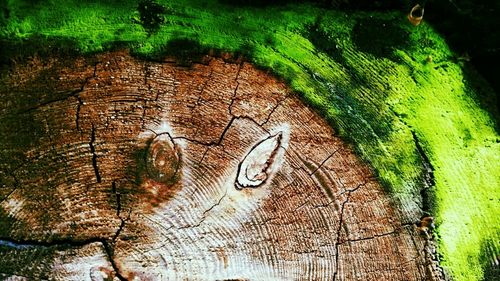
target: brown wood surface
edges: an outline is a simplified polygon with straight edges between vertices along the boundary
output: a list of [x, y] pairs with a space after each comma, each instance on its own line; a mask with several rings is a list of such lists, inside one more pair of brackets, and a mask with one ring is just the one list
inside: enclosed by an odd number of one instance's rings
[[225, 280], [439, 280], [430, 242], [419, 234], [411, 218], [403, 217], [370, 170], [318, 115], [299, 100], [283, 83], [248, 63], [208, 57], [190, 67], [181, 67], [172, 62], [148, 62], [133, 58], [124, 51], [83, 58], [34, 58], [2, 72], [0, 95], [0, 261], [0, 276], [12, 279], [98, 280], [113, 279], [146, 280]]

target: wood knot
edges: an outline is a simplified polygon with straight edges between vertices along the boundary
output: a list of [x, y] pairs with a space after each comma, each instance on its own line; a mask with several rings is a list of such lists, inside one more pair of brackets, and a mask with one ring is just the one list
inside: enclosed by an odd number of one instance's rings
[[275, 159], [282, 142], [283, 137], [282, 132], [276, 134], [271, 136], [256, 144], [245, 157], [238, 167], [238, 171], [236, 183], [235, 185], [237, 189], [240, 189], [248, 187], [252, 187], [254, 188], [259, 186], [266, 182], [270, 175], [271, 168], [275, 162]]
[[146, 155], [146, 166], [147, 172], [151, 179], [161, 183], [172, 184], [176, 181], [178, 172], [181, 165], [181, 158], [180, 151], [169, 134], [167, 133], [163, 133], [156, 136], [151, 142], [148, 147]]

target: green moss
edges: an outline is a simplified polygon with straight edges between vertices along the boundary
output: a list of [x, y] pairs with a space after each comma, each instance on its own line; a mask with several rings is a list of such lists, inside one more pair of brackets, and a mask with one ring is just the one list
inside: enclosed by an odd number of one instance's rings
[[[66, 46], [84, 54], [108, 49], [118, 43], [129, 47], [134, 54], [156, 59], [168, 53], [179, 56], [188, 64], [193, 55], [210, 49], [241, 53], [261, 68], [269, 69], [286, 80], [293, 89], [301, 94], [301, 98], [320, 112], [344, 139], [351, 143], [359, 155], [373, 167], [379, 179], [395, 198], [404, 204], [412, 204], [420, 193], [424, 176], [422, 161], [411, 133], [418, 136], [421, 146], [435, 170], [434, 202], [430, 204], [438, 221], [439, 248], [444, 258], [443, 263], [458, 280], [481, 280], [487, 263], [482, 254], [484, 241], [499, 241], [499, 222], [498, 215], [500, 192], [500, 143], [493, 119], [482, 107], [477, 97], [487, 100], [493, 96], [480, 80], [470, 75], [446, 44], [425, 22], [417, 27], [410, 26], [404, 15], [397, 13], [351, 13], [322, 10], [308, 5], [277, 6], [264, 8], [224, 6], [214, 1], [155, 1], [166, 8], [156, 15], [154, 32], [145, 27], [136, 1], [120, 1], [86, 2], [70, 0], [31, 5], [22, 1], [9, 1], [1, 20], [6, 23], [0, 32], [4, 41], [28, 40], [32, 38], [45, 38], [38, 47], [69, 42]], [[497, 245], [493, 249], [492, 255], [499, 255]]]

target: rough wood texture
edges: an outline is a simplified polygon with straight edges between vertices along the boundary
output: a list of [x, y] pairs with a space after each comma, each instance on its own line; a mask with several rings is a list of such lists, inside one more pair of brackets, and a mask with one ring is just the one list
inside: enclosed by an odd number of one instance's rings
[[106, 278], [148, 280], [192, 279], [197, 280], [245, 279], [258, 280], [429, 280], [440, 279], [426, 240], [417, 234], [416, 227], [400, 215], [367, 166], [362, 164], [324, 121], [289, 91], [282, 82], [244, 62], [229, 63], [224, 60], [206, 57], [204, 62], [185, 68], [169, 63], [144, 62], [133, 58], [123, 51], [88, 58], [66, 59], [35, 59], [2, 73], [0, 100], [0, 157], [0, 250], [1, 276], [19, 280], [25, 277], [64, 280], [102, 280]]

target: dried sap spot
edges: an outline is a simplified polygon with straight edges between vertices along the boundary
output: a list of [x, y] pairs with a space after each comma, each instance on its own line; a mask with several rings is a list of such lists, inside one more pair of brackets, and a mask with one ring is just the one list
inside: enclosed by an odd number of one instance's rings
[[235, 185], [237, 189], [249, 187], [255, 188], [261, 186], [270, 176], [276, 165], [276, 158], [281, 146], [283, 136], [281, 131], [275, 135], [273, 135], [255, 145], [239, 165], [238, 170], [237, 179]]
[[149, 145], [146, 155], [146, 169], [148, 174], [151, 179], [164, 184], [174, 184], [177, 180], [181, 162], [180, 151], [169, 134], [167, 133], [163, 133], [156, 136]]

